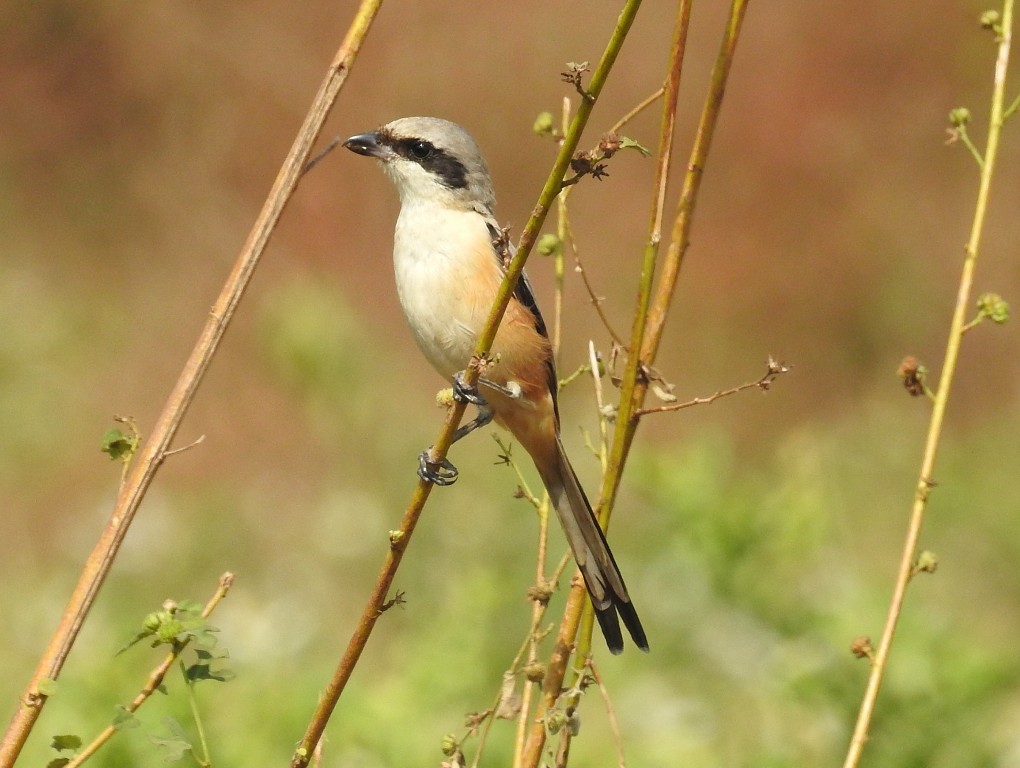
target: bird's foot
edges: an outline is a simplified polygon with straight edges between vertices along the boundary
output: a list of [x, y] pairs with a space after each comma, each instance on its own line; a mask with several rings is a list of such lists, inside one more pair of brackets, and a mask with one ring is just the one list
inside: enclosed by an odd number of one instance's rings
[[477, 385], [468, 385], [465, 380], [465, 371], [461, 370], [453, 375], [453, 398], [458, 402], [469, 403], [479, 407], [483, 407], [487, 405], [487, 401], [480, 395]]
[[417, 473], [421, 479], [442, 487], [450, 486], [457, 480], [459, 473], [455, 466], [445, 458], [438, 462], [432, 460], [431, 447], [422, 452], [419, 457], [419, 467]]

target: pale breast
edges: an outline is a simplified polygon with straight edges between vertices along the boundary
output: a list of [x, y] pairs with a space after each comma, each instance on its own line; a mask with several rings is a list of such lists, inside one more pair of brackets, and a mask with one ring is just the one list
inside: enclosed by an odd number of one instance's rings
[[486, 318], [501, 277], [484, 219], [478, 213], [455, 211], [428, 205], [404, 205], [398, 217], [394, 245], [394, 265], [399, 301], [418, 345], [431, 364], [446, 378], [465, 367], [474, 349], [478, 333]]

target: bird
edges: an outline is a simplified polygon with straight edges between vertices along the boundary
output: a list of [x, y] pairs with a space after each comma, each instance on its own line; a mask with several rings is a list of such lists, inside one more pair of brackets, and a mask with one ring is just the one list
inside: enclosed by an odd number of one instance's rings
[[[463, 376], [504, 276], [513, 249], [494, 215], [495, 197], [491, 178], [480, 148], [464, 128], [445, 119], [419, 116], [397, 119], [377, 129], [349, 137], [342, 146], [357, 154], [376, 159], [395, 185], [401, 202], [394, 233], [393, 261], [399, 302], [418, 347], [433, 367], [453, 384], [454, 398], [477, 406], [478, 416], [456, 430], [454, 442], [493, 420], [508, 430], [531, 457], [555, 509], [588, 592], [609, 651], [618, 655], [624, 648], [621, 619], [638, 649], [649, 650], [646, 635], [609, 545], [561, 443], [557, 396], [558, 382], [547, 328], [526, 273], [521, 274], [498, 330], [477, 386], [467, 387]], [[433, 462], [429, 448], [419, 458], [419, 477], [439, 485], [449, 485], [457, 478], [457, 469], [447, 460]]]

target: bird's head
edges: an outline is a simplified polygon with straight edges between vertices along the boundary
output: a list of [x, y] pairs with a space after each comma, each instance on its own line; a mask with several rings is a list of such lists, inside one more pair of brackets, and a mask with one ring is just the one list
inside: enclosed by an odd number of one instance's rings
[[470, 135], [456, 123], [433, 117], [409, 117], [395, 120], [374, 131], [353, 136], [344, 142], [344, 146], [355, 153], [377, 159], [396, 184], [402, 204], [425, 203], [432, 202], [456, 208], [494, 210], [495, 200], [488, 169], [479, 148]]

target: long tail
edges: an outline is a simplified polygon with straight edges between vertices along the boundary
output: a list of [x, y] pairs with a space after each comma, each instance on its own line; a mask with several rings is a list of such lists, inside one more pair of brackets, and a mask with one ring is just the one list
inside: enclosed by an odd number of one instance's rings
[[575, 559], [582, 574], [600, 626], [610, 651], [617, 655], [624, 649], [619, 619], [622, 620], [637, 647], [647, 652], [648, 645], [645, 633], [628, 593], [619, 569], [596, 517], [558, 438], [557, 439], [556, 467], [538, 467], [555, 508]]

